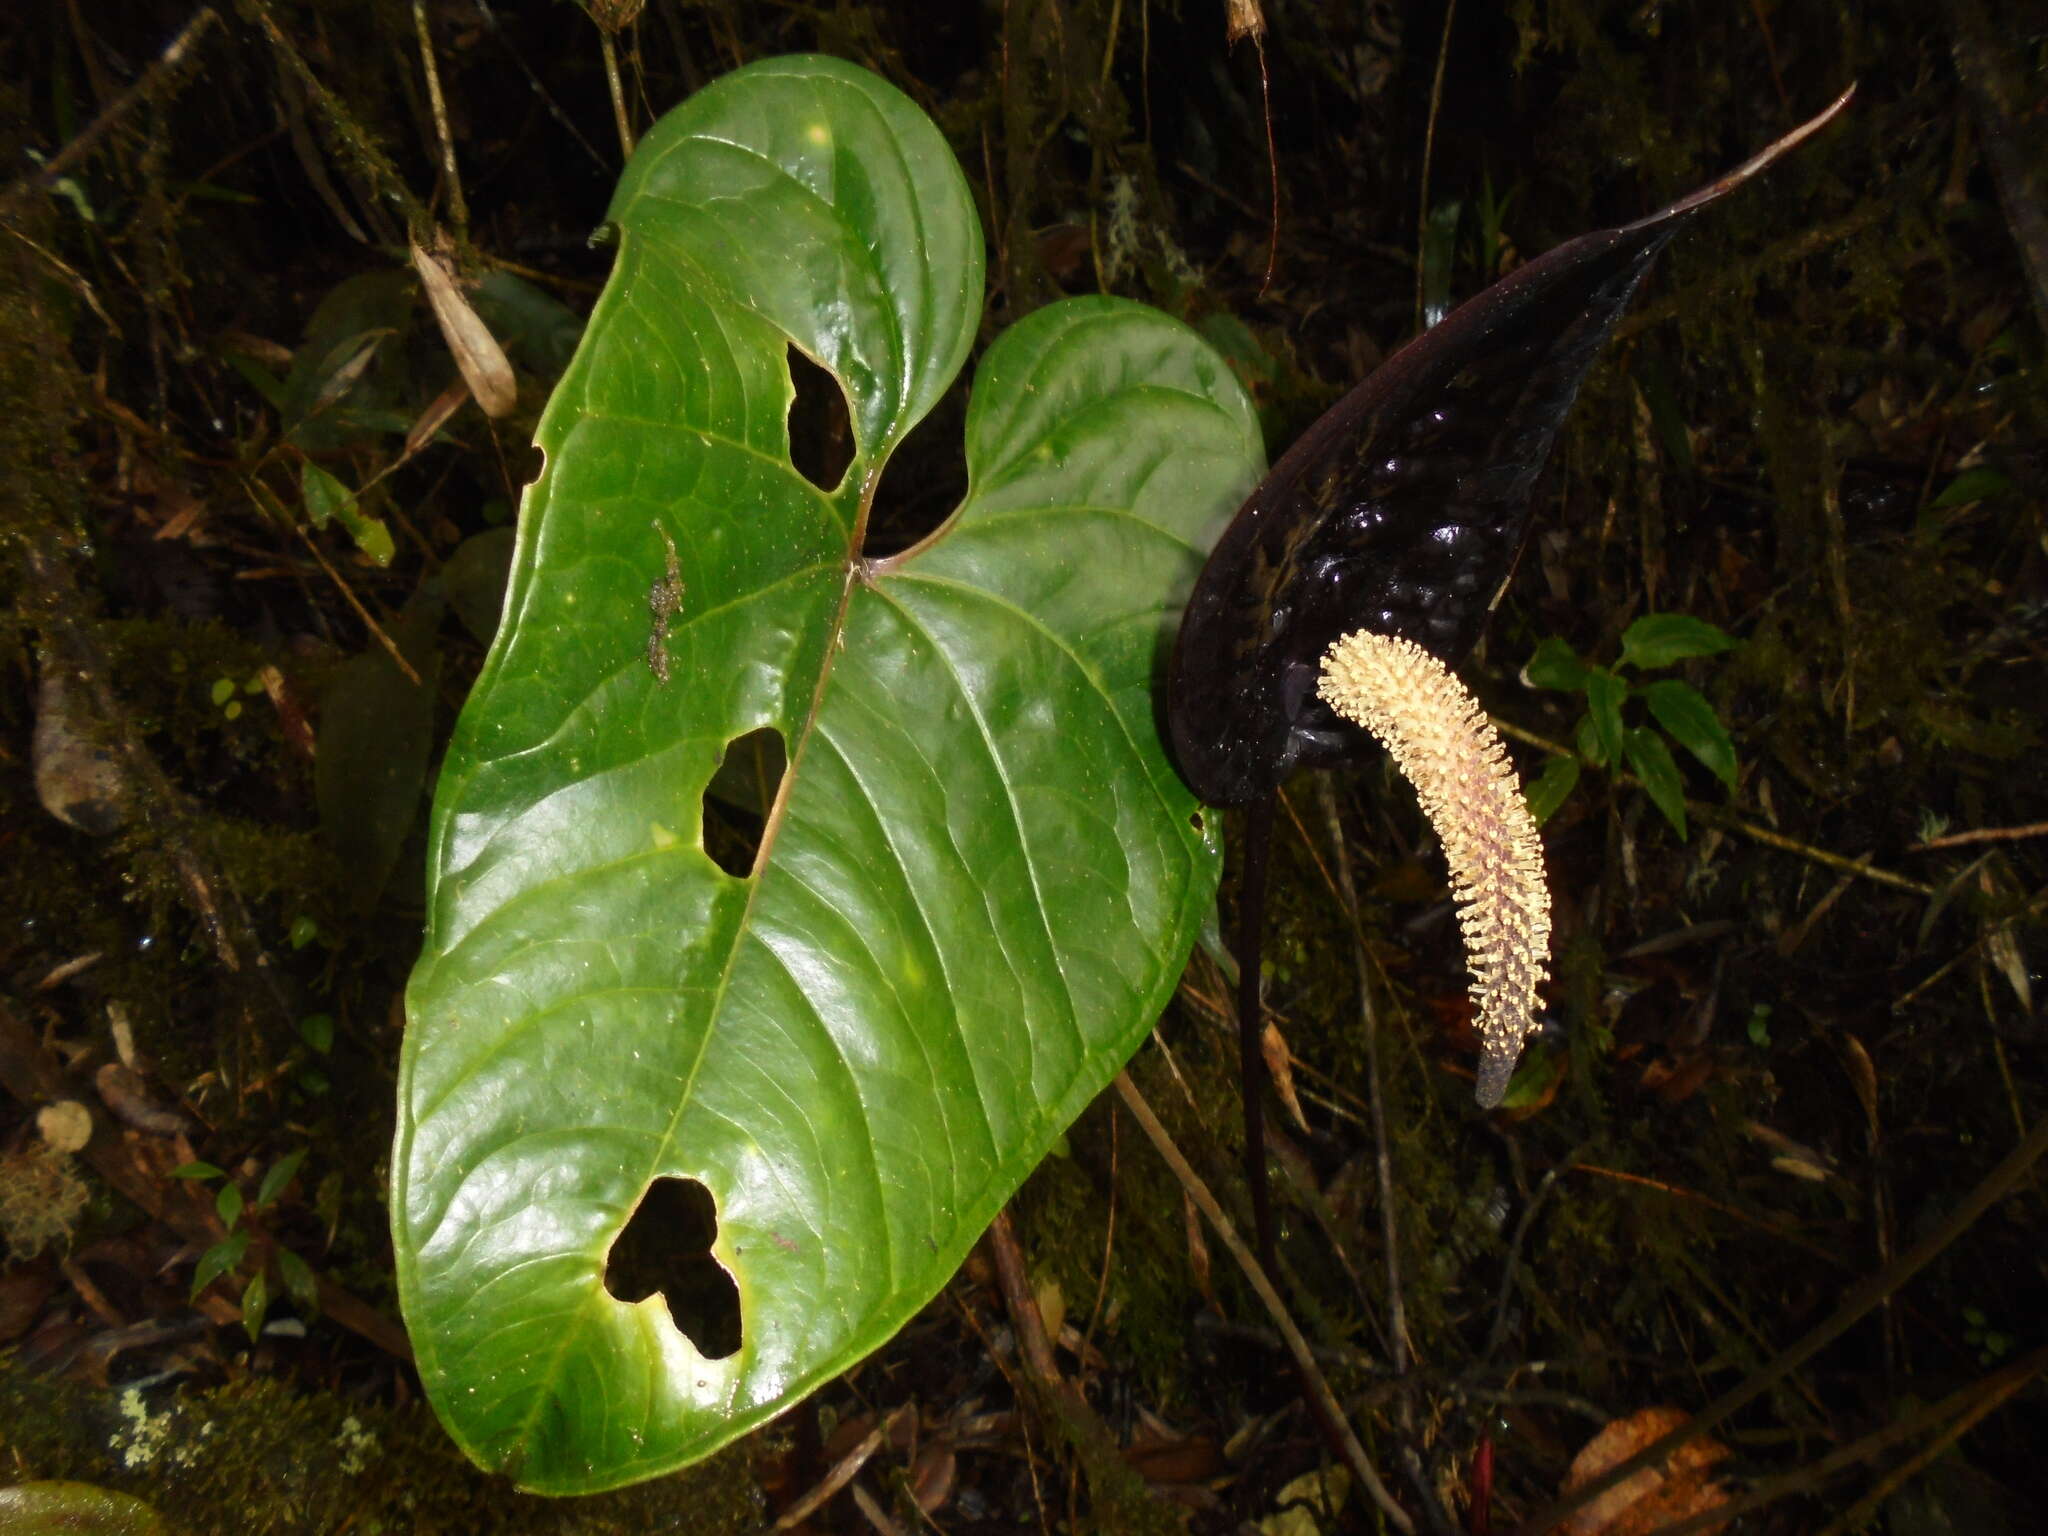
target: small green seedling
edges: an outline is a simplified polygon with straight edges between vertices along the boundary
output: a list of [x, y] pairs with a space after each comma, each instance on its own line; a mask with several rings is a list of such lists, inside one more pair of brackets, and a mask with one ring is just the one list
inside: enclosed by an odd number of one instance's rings
[[[1694, 687], [1674, 677], [1642, 683], [1621, 675], [1630, 668], [1640, 672], [1666, 669], [1683, 660], [1725, 652], [1739, 642], [1710, 623], [1681, 614], [1647, 614], [1635, 620], [1623, 634], [1621, 655], [1612, 668], [1593, 665], [1579, 658], [1567, 642], [1553, 635], [1540, 643], [1521, 673], [1529, 686], [1585, 694], [1588, 706], [1575, 734], [1576, 756], [1555, 758], [1528, 787], [1527, 799], [1539, 825], [1553, 815], [1577, 783], [1583, 764], [1608, 770], [1625, 763], [1682, 839], [1687, 833], [1683, 783], [1666, 737], [1682, 746], [1732, 790], [1737, 782], [1737, 760], [1731, 736], [1708, 700]], [[1630, 701], [1641, 701], [1655, 725], [1630, 724], [1627, 713]]]
[[[300, 1256], [257, 1231], [244, 1217], [257, 1215], [274, 1204], [294, 1177], [307, 1152], [303, 1147], [276, 1161], [265, 1173], [251, 1202], [223, 1168], [206, 1161], [192, 1161], [172, 1170], [171, 1177], [201, 1182], [221, 1181], [215, 1197], [215, 1210], [227, 1234], [202, 1253], [196, 1264], [190, 1294], [194, 1302], [214, 1280], [233, 1274], [243, 1263], [256, 1237], [262, 1236], [287, 1290], [308, 1318], [317, 1312], [317, 1282], [310, 1267]], [[240, 1303], [244, 1328], [253, 1343], [260, 1335], [271, 1299], [267, 1263], [258, 1263], [244, 1287]]]
[[1966, 1343], [1977, 1352], [1980, 1363], [1986, 1367], [1993, 1367], [2011, 1352], [2014, 1341], [2010, 1335], [1992, 1326], [1987, 1314], [1976, 1306], [1962, 1308]]

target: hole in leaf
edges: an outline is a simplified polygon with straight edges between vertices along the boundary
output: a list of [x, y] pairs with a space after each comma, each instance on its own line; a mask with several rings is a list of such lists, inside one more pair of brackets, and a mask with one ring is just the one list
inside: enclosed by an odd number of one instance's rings
[[608, 1254], [604, 1282], [607, 1292], [622, 1302], [635, 1303], [659, 1290], [677, 1327], [706, 1359], [723, 1359], [738, 1351], [741, 1341], [740, 1304], [735, 1281], [709, 1251], [717, 1232], [716, 1206], [710, 1191], [700, 1181], [664, 1177], [653, 1182]]
[[854, 445], [851, 418], [845, 397], [837, 378], [793, 345], [788, 348], [788, 368], [795, 393], [788, 413], [787, 428], [791, 459], [798, 472], [820, 490], [830, 492], [838, 487], [853, 457]]
[[952, 386], [923, 421], [905, 437], [888, 460], [871, 504], [862, 550], [864, 557], [879, 560], [899, 553], [936, 531], [962, 502], [968, 486], [964, 449], [967, 385], [964, 376]]
[[758, 859], [763, 831], [786, 769], [786, 753], [780, 732], [765, 726], [729, 741], [719, 767], [707, 785], [702, 810], [703, 845], [706, 853], [725, 873], [744, 880], [752, 874]]

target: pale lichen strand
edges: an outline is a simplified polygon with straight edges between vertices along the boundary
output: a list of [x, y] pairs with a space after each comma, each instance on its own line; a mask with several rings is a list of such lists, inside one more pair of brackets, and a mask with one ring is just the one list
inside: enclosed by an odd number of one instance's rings
[[1334, 642], [1323, 658], [1319, 695], [1339, 714], [1363, 727], [1388, 750], [1399, 770], [1411, 783], [1445, 851], [1457, 900], [1482, 1046], [1476, 1093], [1482, 1107], [1500, 1104], [1525, 1037], [1536, 1028], [1537, 987], [1546, 979], [1551, 913], [1539, 835], [1502, 742], [1475, 699], [1439, 661], [1408, 640], [1359, 630]]

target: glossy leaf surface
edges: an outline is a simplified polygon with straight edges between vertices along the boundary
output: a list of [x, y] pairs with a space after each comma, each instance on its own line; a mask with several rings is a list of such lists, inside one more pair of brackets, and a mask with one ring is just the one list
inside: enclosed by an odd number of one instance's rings
[[1401, 349], [1308, 430], [1250, 496], [1212, 553], [1189, 604], [1173, 660], [1169, 711], [1176, 758], [1192, 786], [1211, 804], [1241, 804], [1268, 795], [1300, 768], [1337, 762], [1370, 750], [1370, 738], [1340, 722], [1315, 693], [1321, 658], [1335, 638], [1360, 628], [1409, 639], [1453, 667], [1470, 647], [1526, 536], [1531, 492], [1584, 377], [1655, 257], [1687, 220], [1822, 126], [1847, 102], [1847, 94], [1830, 109], [1719, 180], [1641, 221], [1571, 240], [1517, 269]]
[[[1135, 1047], [1169, 994], [1215, 893], [1219, 843], [1164, 754], [1153, 699], [1174, 612], [1211, 537], [1263, 467], [1254, 415], [1227, 367], [1178, 322], [1120, 300], [1077, 300], [1037, 312], [1002, 335], [977, 370], [966, 427], [970, 494], [942, 531], [901, 557], [869, 564], [857, 552], [883, 463], [960, 367], [980, 319], [982, 239], [965, 183], [937, 131], [897, 92], [851, 65], [798, 58], [743, 69], [685, 103], [645, 138], [613, 201], [618, 264], [538, 431], [547, 467], [525, 496], [503, 622], [442, 769], [431, 830], [429, 935], [409, 992], [392, 1202], [402, 1301], [424, 1382], [445, 1424], [475, 1459], [549, 1493], [593, 1490], [661, 1473], [710, 1452], [878, 1346], [942, 1285], [999, 1206]], [[708, 1193], [717, 1233], [692, 1273], [737, 1298], [737, 1349], [685, 1337], [659, 1291], [629, 1303], [607, 1291], [607, 1259], [649, 1189]], [[728, 745], [761, 728], [780, 735], [789, 758], [750, 874], [728, 875], [704, 852], [702, 799]], [[857, 443], [843, 483], [820, 492], [789, 461], [790, 344], [823, 364], [843, 386]], [[636, 1258], [663, 1235], [633, 1223]]]
[[62, 1481], [35, 1481], [0, 1489], [0, 1530], [15, 1536], [160, 1536], [168, 1529], [152, 1507], [125, 1493], [80, 1482]]

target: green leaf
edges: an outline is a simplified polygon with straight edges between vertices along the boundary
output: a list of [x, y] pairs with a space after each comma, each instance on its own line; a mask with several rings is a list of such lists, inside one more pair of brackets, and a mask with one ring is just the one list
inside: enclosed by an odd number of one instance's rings
[[396, 552], [389, 529], [378, 519], [361, 512], [355, 497], [337, 478], [308, 459], [301, 464], [301, 490], [309, 516], [316, 528], [324, 527], [330, 520], [340, 521], [361, 550], [380, 566], [388, 565]]
[[1433, 326], [1449, 312], [1452, 272], [1463, 209], [1462, 201], [1449, 201], [1431, 210], [1425, 223], [1421, 251], [1423, 313], [1425, 326]]
[[271, 1166], [261, 1181], [255, 1203], [258, 1210], [269, 1206], [287, 1186], [305, 1158], [307, 1149], [302, 1147], [290, 1153]]
[[1525, 800], [1536, 823], [1541, 826], [1554, 814], [1576, 785], [1581, 771], [1579, 760], [1569, 755], [1550, 758], [1542, 771], [1525, 789]]
[[85, 1483], [50, 1480], [18, 1483], [0, 1490], [0, 1528], [14, 1536], [162, 1536], [167, 1528], [153, 1507], [127, 1494]]
[[1772, 1010], [1770, 1004], [1755, 1004], [1747, 1022], [1746, 1031], [1751, 1042], [1760, 1048], [1768, 1049], [1771, 1043], [1771, 1039], [1768, 1026]]
[[512, 273], [495, 268], [485, 274], [469, 296], [477, 314], [515, 362], [552, 385], [572, 358], [583, 327], [582, 319], [560, 301]]
[[[308, 453], [330, 453], [357, 446], [384, 428], [374, 425], [374, 418], [391, 415], [398, 404], [409, 397], [408, 362], [400, 339], [414, 327], [419, 306], [417, 280], [409, 269], [395, 267], [357, 274], [336, 285], [315, 309], [284, 385], [279, 409], [288, 439]], [[411, 417], [400, 413], [397, 433], [405, 433]]]
[[1522, 672], [1521, 679], [1526, 686], [1563, 691], [1584, 691], [1588, 686], [1592, 671], [1561, 637], [1549, 636], [1539, 643]]
[[254, 1343], [260, 1336], [270, 1301], [269, 1285], [267, 1275], [259, 1269], [250, 1279], [244, 1289], [240, 1304], [243, 1325], [250, 1341]]
[[347, 503], [351, 494], [337, 478], [310, 460], [301, 462], [301, 493], [309, 519], [316, 530], [324, 528], [335, 516], [339, 508]]
[[[549, 1494], [592, 1491], [674, 1470], [767, 1420], [883, 1342], [943, 1285], [1004, 1201], [1134, 1050], [1171, 993], [1218, 883], [1221, 822], [1185, 791], [1158, 738], [1153, 680], [1202, 552], [1263, 467], [1254, 413], [1226, 364], [1179, 322], [1118, 299], [1071, 300], [1034, 313], [1002, 334], [978, 368], [966, 424], [970, 495], [944, 530], [905, 555], [869, 564], [858, 554], [867, 507], [887, 456], [948, 387], [979, 326], [982, 239], [965, 182], [938, 132], [899, 93], [851, 65], [809, 57], [757, 64], [708, 88], [648, 133], [614, 197], [618, 263], [537, 432], [546, 467], [526, 493], [503, 622], [446, 755], [429, 832], [428, 938], [409, 987], [391, 1201], [401, 1301], [429, 1398], [470, 1456]], [[629, 1303], [606, 1290], [607, 1258], [654, 1180], [693, 1181], [717, 1222], [709, 1257], [736, 1289], [739, 1347], [712, 1359], [677, 1327], [659, 1291]], [[789, 762], [751, 870], [727, 874], [704, 851], [703, 794], [729, 743], [764, 727], [782, 736]], [[857, 451], [837, 491], [819, 492], [790, 463], [790, 344], [826, 366], [845, 390]]]
[[1619, 665], [1648, 669], [1662, 668], [1687, 658], [1716, 654], [1740, 643], [1712, 624], [1683, 614], [1647, 614], [1632, 622], [1622, 637], [1622, 652]]
[[334, 854], [358, 910], [367, 911], [385, 888], [405, 841], [420, 821], [428, 763], [434, 742], [434, 711], [441, 658], [434, 645], [442, 608], [437, 601], [417, 602], [388, 633], [413, 670], [409, 677], [376, 641], [337, 668], [321, 700], [315, 762], [315, 788], [323, 839]]
[[1577, 755], [1584, 762], [1596, 767], [1608, 767], [1606, 751], [1590, 712], [1581, 716], [1577, 724], [1574, 738]]
[[1557, 1063], [1551, 1051], [1539, 1045], [1524, 1052], [1497, 1107], [1509, 1111], [1528, 1109], [1538, 1104], [1550, 1089], [1557, 1074]]
[[1991, 497], [2009, 490], [2011, 486], [2010, 478], [2002, 471], [1987, 465], [1980, 465], [1960, 472], [1932, 501], [1930, 509], [1943, 510]]
[[1710, 702], [1696, 690], [1679, 680], [1663, 680], [1643, 686], [1639, 691], [1654, 719], [1670, 736], [1690, 752], [1732, 791], [1737, 781], [1737, 761], [1733, 741]]
[[318, 1282], [309, 1265], [294, 1251], [281, 1247], [276, 1250], [276, 1258], [281, 1276], [288, 1292], [303, 1318], [310, 1319], [318, 1314]]
[[209, 1162], [195, 1160], [181, 1165], [171, 1171], [170, 1177], [189, 1180], [210, 1179], [224, 1177], [224, 1170]]
[[283, 410], [285, 403], [285, 384], [256, 360], [236, 350], [228, 350], [223, 354], [229, 366], [274, 409]]
[[197, 1261], [190, 1294], [194, 1301], [213, 1280], [232, 1271], [240, 1262], [250, 1242], [250, 1234], [245, 1228], [234, 1232], [221, 1241], [208, 1248]]
[[466, 628], [486, 646], [494, 638], [501, 613], [515, 537], [511, 528], [497, 528], [473, 535], [456, 548], [442, 568], [441, 577], [447, 599]]
[[223, 1225], [232, 1231], [243, 1213], [245, 1202], [239, 1187], [231, 1182], [222, 1186], [216, 1196], [216, 1211]]
[[1597, 754], [1589, 754], [1596, 764], [1610, 766], [1621, 760], [1622, 729], [1621, 708], [1629, 692], [1628, 683], [1603, 668], [1589, 668], [1587, 679], [1588, 717], [1597, 747]]
[[1682, 781], [1665, 740], [1653, 730], [1638, 728], [1625, 732], [1624, 747], [1628, 763], [1653, 801], [1683, 840], [1687, 835], [1686, 817]]

